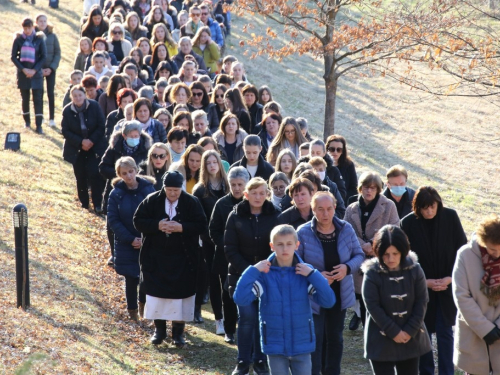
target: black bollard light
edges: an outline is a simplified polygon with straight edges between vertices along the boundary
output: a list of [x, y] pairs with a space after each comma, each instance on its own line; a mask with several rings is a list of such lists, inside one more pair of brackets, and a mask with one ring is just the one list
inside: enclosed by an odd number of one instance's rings
[[27, 235], [28, 221], [28, 214], [26, 206], [23, 204], [17, 204], [13, 209], [13, 221], [15, 237], [16, 274], [17, 296], [17, 307], [21, 307], [24, 309], [30, 305], [29, 282], [28, 253], [28, 239]]

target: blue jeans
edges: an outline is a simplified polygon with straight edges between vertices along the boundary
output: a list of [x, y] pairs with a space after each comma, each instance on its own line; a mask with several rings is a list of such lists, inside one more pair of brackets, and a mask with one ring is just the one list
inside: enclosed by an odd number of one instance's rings
[[[438, 353], [438, 363], [439, 375], [453, 375], [454, 371], [453, 356], [454, 342], [452, 326], [445, 325], [444, 318], [438, 301], [437, 300], [436, 313], [436, 323], [435, 321]], [[421, 375], [435, 375], [433, 352], [431, 351], [421, 356], [420, 359], [419, 370]], [[430, 339], [432, 343], [432, 334], [429, 332]]]
[[268, 355], [268, 362], [270, 370], [271, 375], [289, 375], [291, 369], [292, 375], [302, 375], [311, 373], [311, 354], [303, 354], [299, 355], [288, 357], [281, 355]]
[[254, 301], [251, 305], [245, 306], [237, 306], [239, 317], [237, 335], [238, 343], [237, 341], [238, 351], [238, 362], [242, 361], [247, 364], [251, 364], [252, 362], [266, 361], [266, 355], [262, 353], [260, 342], [260, 334], [258, 316], [259, 306], [258, 301]]
[[[315, 328], [316, 342], [316, 350], [311, 354], [312, 364], [312, 375], [322, 375], [340, 375], [341, 362], [343, 351], [343, 336], [344, 322], [346, 314], [346, 309], [341, 310], [340, 301], [331, 308], [327, 309], [321, 308], [319, 315], [313, 314]], [[326, 340], [326, 350], [324, 363], [322, 363], [323, 340]]]

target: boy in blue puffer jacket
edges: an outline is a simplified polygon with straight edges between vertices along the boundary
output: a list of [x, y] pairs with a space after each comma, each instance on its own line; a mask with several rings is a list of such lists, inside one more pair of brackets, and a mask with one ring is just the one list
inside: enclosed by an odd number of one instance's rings
[[335, 296], [327, 281], [320, 272], [302, 261], [295, 252], [299, 245], [297, 234], [294, 228], [289, 225], [278, 225], [271, 233], [271, 241], [270, 245], [273, 251], [269, 258], [247, 268], [238, 281], [233, 298], [236, 304], [243, 306], [251, 304], [256, 298], [260, 298], [259, 313], [262, 352], [267, 355], [270, 369], [272, 375], [289, 374], [290, 368], [293, 375], [311, 374], [311, 358], [310, 353], [315, 351], [315, 338], [312, 314], [309, 299], [309, 294], [313, 296], [314, 301], [326, 308], [332, 307], [335, 303]]

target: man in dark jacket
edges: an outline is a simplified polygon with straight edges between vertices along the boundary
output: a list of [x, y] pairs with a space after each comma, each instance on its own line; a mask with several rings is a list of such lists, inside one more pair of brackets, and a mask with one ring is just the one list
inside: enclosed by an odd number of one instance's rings
[[412, 212], [412, 204], [415, 193], [415, 191], [407, 186], [408, 173], [404, 167], [400, 165], [394, 165], [386, 172], [386, 182], [387, 186], [383, 193], [383, 195], [394, 202], [398, 211], [399, 218], [402, 219], [410, 213]]
[[250, 174], [251, 177], [260, 177], [267, 181], [274, 172], [274, 167], [266, 161], [261, 154], [262, 146], [260, 137], [256, 135], [250, 135], [245, 138], [243, 143], [244, 157], [240, 160], [234, 163], [230, 168], [231, 169], [238, 166], [242, 166], [246, 168]]
[[88, 185], [90, 184], [92, 195], [92, 200], [97, 213], [102, 212], [102, 194], [104, 187], [104, 181], [99, 174], [98, 166], [102, 156], [106, 149], [106, 143], [104, 137], [104, 116], [97, 102], [86, 99], [84, 89], [81, 85], [76, 85], [71, 90], [72, 103], [64, 108], [62, 116], [62, 133], [65, 139], [63, 150], [63, 156], [64, 160], [72, 164], [77, 184], [77, 190], [79, 199], [83, 208], [88, 209], [89, 205]]
[[22, 21], [23, 33], [17, 33], [13, 43], [11, 54], [11, 60], [17, 68], [17, 85], [22, 97], [22, 107], [23, 117], [26, 127], [31, 127], [29, 106], [30, 98], [30, 89], [32, 92], [35, 111], [36, 125], [36, 132], [43, 135], [42, 127], [43, 115], [43, 74], [42, 69], [47, 56], [47, 51], [43, 32], [36, 33], [32, 19], [26, 18]]
[[47, 88], [47, 94], [49, 106], [49, 126], [53, 127], [56, 125], [54, 120], [55, 112], [55, 97], [54, 92], [56, 80], [56, 71], [59, 65], [61, 58], [61, 51], [58, 39], [56, 35], [53, 31], [53, 25], [48, 25], [47, 16], [44, 14], [39, 14], [36, 19], [36, 26], [35, 30], [45, 34], [45, 41], [47, 52], [47, 56], [45, 62], [42, 67], [42, 73], [46, 80]]

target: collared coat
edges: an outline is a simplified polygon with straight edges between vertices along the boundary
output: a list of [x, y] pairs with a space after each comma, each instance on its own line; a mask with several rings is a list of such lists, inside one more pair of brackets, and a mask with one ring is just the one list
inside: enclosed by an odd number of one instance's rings
[[[43, 78], [42, 69], [45, 63], [47, 56], [47, 51], [45, 41], [45, 34], [42, 32], [37, 32], [33, 40], [33, 44], [35, 49], [35, 63], [20, 62], [20, 52], [25, 40], [23, 33], [16, 33], [11, 52], [11, 60], [17, 68], [17, 85], [18, 89], [43, 89]], [[29, 78], [21, 71], [25, 68], [34, 69], [36, 72], [33, 77]]]

